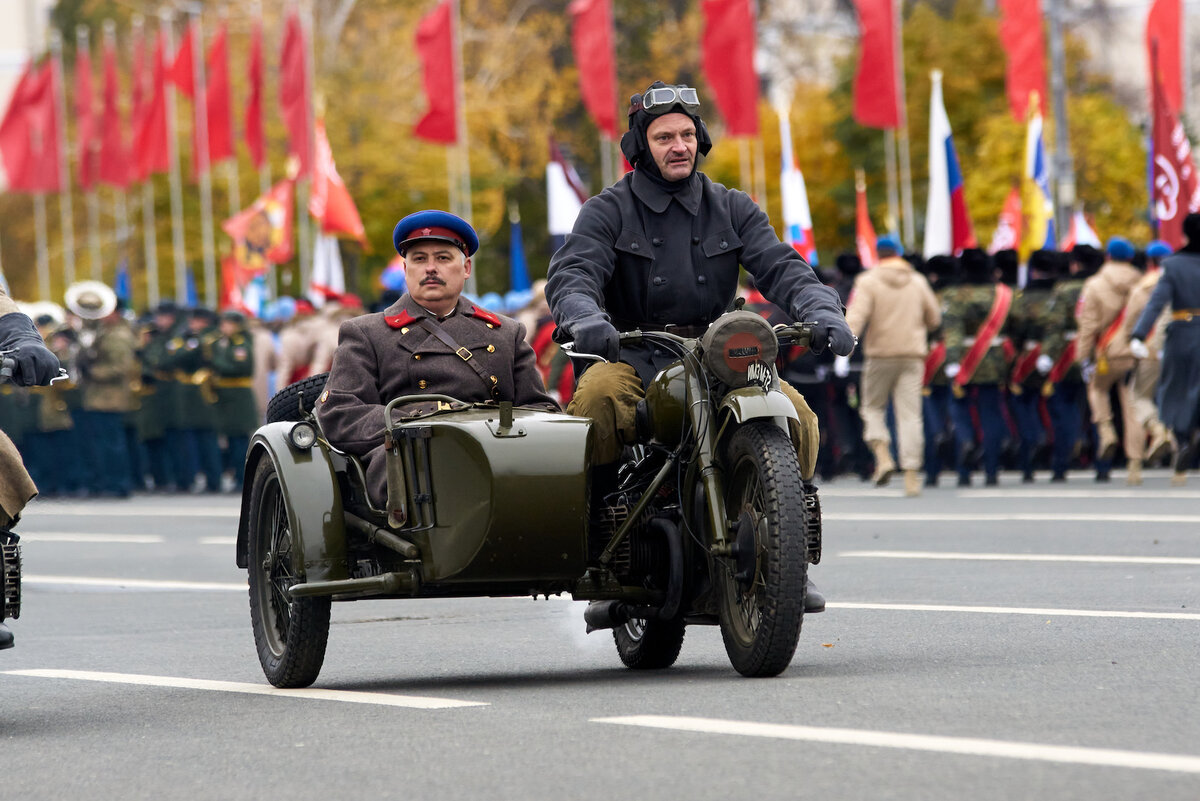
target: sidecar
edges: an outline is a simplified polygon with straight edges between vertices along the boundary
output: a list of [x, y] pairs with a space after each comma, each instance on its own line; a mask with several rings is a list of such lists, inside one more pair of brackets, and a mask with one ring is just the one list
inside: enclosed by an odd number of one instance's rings
[[385, 437], [388, 479], [387, 509], [374, 508], [368, 497], [362, 463], [327, 442], [314, 415], [301, 412], [300, 419], [267, 423], [254, 434], [248, 453], [237, 544], [237, 566], [249, 569], [251, 612], [259, 654], [267, 677], [275, 686], [306, 686], [315, 680], [323, 661], [331, 601], [409, 597], [521, 596], [575, 591], [588, 568], [588, 462], [591, 422], [585, 418], [501, 405], [469, 405], [441, 395], [399, 398], [407, 404], [419, 399], [432, 407], [426, 414], [390, 422]]

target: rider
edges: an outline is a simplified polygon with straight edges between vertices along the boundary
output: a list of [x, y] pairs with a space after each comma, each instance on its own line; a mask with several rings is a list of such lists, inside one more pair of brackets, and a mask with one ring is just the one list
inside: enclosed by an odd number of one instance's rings
[[[519, 406], [534, 406], [557, 411], [558, 406], [545, 392], [533, 350], [526, 342], [524, 325], [480, 308], [460, 297], [480, 241], [468, 222], [444, 211], [426, 210], [402, 218], [394, 229], [393, 244], [404, 261], [408, 292], [383, 312], [356, 317], [342, 323], [327, 384], [317, 403], [317, 417], [331, 445], [363, 459], [371, 502], [382, 508], [387, 493], [383, 438], [385, 405], [396, 397], [417, 394], [443, 394], [467, 402], [510, 401]], [[402, 406], [401, 413], [418, 413], [438, 407], [436, 402], [419, 402]]]
[[[563, 339], [574, 339], [576, 351], [603, 356], [609, 363], [593, 364], [582, 377], [567, 411], [592, 418], [597, 437], [594, 452], [598, 484], [613, 470], [625, 444], [636, 442], [635, 407], [656, 372], [677, 358], [673, 353], [649, 343], [619, 347], [619, 330], [669, 331], [695, 338], [733, 303], [741, 265], [752, 275], [759, 290], [793, 319], [816, 322], [811, 346], [818, 352], [828, 346], [836, 355], [849, 355], [855, 343], [836, 292], [824, 285], [796, 250], [778, 240], [767, 216], [746, 193], [715, 184], [697, 169], [697, 158], [708, 153], [712, 145], [694, 88], [655, 81], [644, 93], [633, 95], [620, 148], [635, 170], [584, 205], [566, 242], [551, 259], [546, 295]], [[806, 482], [814, 476], [818, 437], [816, 417], [798, 392], [781, 381], [781, 388], [797, 408], [803, 432], [799, 471]], [[806, 611], [820, 611], [825, 601], [810, 588]]]
[[[29, 317], [18, 310], [16, 305], [0, 286], [0, 351], [15, 351], [4, 357], [13, 359], [12, 381], [21, 386], [47, 385], [58, 375], [60, 367], [59, 359], [49, 350]], [[17, 538], [9, 530], [18, 520], [23, 507], [38, 491], [25, 469], [20, 455], [4, 432], [0, 430], [0, 542], [8, 544]], [[11, 648], [14, 643], [13, 633], [3, 624], [0, 612], [0, 649]], [[0, 597], [0, 610], [4, 605], [4, 599]]]

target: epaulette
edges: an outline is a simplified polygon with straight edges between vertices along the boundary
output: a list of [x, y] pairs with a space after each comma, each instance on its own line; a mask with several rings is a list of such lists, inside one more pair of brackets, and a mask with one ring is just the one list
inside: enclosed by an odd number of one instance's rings
[[417, 319], [408, 313], [407, 310], [401, 310], [398, 314], [384, 317], [385, 324], [394, 329], [400, 329], [417, 321]]
[[472, 306], [467, 315], [476, 317], [496, 327], [501, 327], [501, 319], [493, 313], [475, 306]]

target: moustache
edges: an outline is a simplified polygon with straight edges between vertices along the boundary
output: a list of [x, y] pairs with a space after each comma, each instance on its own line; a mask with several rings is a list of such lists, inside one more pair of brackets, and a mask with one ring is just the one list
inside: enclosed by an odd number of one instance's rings
[[438, 277], [434, 276], [428, 276], [419, 283], [423, 286], [426, 285], [435, 284], [444, 286], [446, 282]]

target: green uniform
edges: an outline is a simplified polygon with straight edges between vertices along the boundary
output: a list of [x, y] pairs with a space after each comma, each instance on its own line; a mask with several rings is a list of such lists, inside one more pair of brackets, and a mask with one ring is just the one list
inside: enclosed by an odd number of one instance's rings
[[1059, 324], [1057, 300], [1052, 289], [1027, 289], [1015, 293], [1008, 321], [1007, 330], [1016, 349], [1016, 359], [1010, 390], [1016, 394], [1028, 392], [1039, 393], [1046, 377], [1036, 369], [1030, 369], [1025, 377], [1017, 382], [1016, 371], [1023, 361], [1034, 353], [1046, 354], [1044, 342], [1050, 332], [1056, 330]]
[[244, 329], [230, 337], [222, 336], [207, 340], [208, 361], [215, 375], [217, 430], [219, 434], [247, 436], [257, 429], [259, 422], [257, 406], [252, 385], [254, 366], [253, 342]]
[[[943, 298], [943, 330], [947, 348], [946, 365], [960, 364], [972, 347], [976, 335], [988, 316], [993, 304], [996, 289], [994, 285], [964, 284], [948, 288]], [[996, 344], [989, 347], [969, 381], [972, 384], [1002, 384], [1006, 382], [1008, 367], [1004, 349]]]
[[[1057, 283], [1053, 290], [1053, 301], [1054, 307], [1053, 324], [1049, 326], [1043, 344], [1043, 351], [1057, 362], [1068, 344], [1076, 339], [1077, 329], [1075, 312], [1084, 284], [1084, 279], [1070, 279]], [[1082, 376], [1078, 365], [1073, 358], [1070, 367], [1063, 380], [1072, 383], [1082, 383]]]

